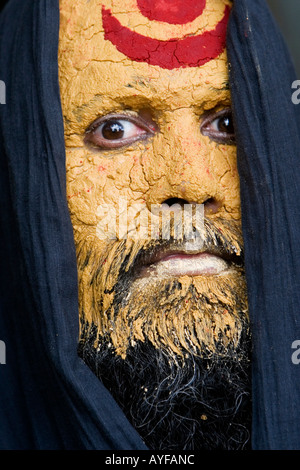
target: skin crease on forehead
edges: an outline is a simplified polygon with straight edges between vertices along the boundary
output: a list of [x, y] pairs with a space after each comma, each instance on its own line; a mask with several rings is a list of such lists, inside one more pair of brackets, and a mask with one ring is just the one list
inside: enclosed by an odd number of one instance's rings
[[[59, 78], [65, 130], [67, 183], [67, 197], [74, 230], [75, 242], [82, 237], [95, 238], [101, 224], [101, 207], [104, 203], [118, 206], [120, 196], [126, 200], [129, 208], [137, 203], [145, 210], [149, 210], [152, 204], [160, 204], [170, 198], [180, 198], [200, 204], [211, 198], [218, 202], [217, 212], [207, 210], [207, 214], [211, 219], [222, 217], [228, 220], [240, 221], [239, 181], [236, 164], [236, 146], [216, 143], [200, 132], [201, 121], [206, 112], [214, 109], [218, 110], [230, 106], [226, 50], [218, 57], [199, 67], [185, 67], [169, 70], [145, 63], [133, 61], [117, 50], [110, 41], [105, 40], [101, 17], [101, 6], [98, 1], [60, 0]], [[171, 25], [147, 19], [138, 11], [135, 0], [115, 1], [102, 2], [123, 24], [146, 36], [162, 39], [201, 34], [206, 28], [213, 28], [222, 17], [225, 6], [232, 3], [228, 0], [208, 0], [202, 16], [185, 25]], [[154, 136], [119, 149], [92, 149], [84, 143], [85, 131], [96, 119], [110, 113], [125, 114], [133, 116], [143, 115], [155, 129]], [[100, 251], [106, 249], [108, 241], [97, 239], [97, 246]]]

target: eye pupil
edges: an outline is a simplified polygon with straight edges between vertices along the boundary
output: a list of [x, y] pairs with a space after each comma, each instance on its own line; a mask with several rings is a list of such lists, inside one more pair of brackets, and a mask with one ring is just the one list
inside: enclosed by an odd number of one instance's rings
[[234, 134], [234, 128], [232, 118], [230, 115], [226, 115], [228, 116], [224, 116], [219, 119], [218, 128], [220, 132], [224, 132], [228, 134]]
[[105, 139], [112, 140], [120, 139], [123, 137], [124, 133], [124, 128], [122, 124], [118, 121], [110, 121], [105, 123], [102, 129], [102, 134]]

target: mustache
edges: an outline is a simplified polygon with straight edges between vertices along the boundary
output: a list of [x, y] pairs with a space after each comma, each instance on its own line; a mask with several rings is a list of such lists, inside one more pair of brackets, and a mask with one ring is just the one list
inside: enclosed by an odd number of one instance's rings
[[244, 258], [243, 241], [241, 225], [238, 220], [221, 217], [215, 217], [213, 220], [205, 216], [201, 229], [192, 226], [193, 236], [185, 232], [181, 238], [172, 236], [168, 239], [159, 238], [155, 239], [151, 238], [139, 239], [127, 237], [123, 239], [108, 239], [105, 250], [102, 243], [99, 247], [99, 252], [96, 248], [98, 244], [97, 236], [93, 237], [93, 243], [87, 244], [88, 234], [82, 233], [77, 242], [77, 253], [79, 274], [89, 267], [90, 274], [89, 286], [101, 285], [105, 286], [104, 293], [111, 293], [119, 289], [123, 290], [129, 287], [132, 281], [137, 278], [141, 270], [169, 254], [182, 253], [196, 253], [207, 252], [221, 257], [231, 265], [244, 269]]
[[[153, 264], [158, 262], [167, 256], [177, 254], [190, 255], [202, 253], [208, 253], [222, 258], [230, 264], [240, 267], [244, 267], [244, 255], [242, 233], [240, 224], [234, 221], [230, 221], [220, 218], [213, 221], [205, 217], [202, 229], [193, 226], [192, 233], [185, 232], [181, 238], [172, 236], [168, 239], [156, 239], [132, 241], [131, 248], [123, 260], [120, 267], [120, 271], [130, 277], [134, 272], [137, 276], [140, 270]], [[128, 240], [122, 242], [125, 251], [126, 241], [128, 249]], [[122, 260], [122, 256], [118, 259]], [[176, 233], [176, 226], [174, 231]]]

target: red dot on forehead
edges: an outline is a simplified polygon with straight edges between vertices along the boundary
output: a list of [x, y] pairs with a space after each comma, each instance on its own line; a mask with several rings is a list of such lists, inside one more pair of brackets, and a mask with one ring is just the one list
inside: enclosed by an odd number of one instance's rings
[[171, 24], [185, 24], [192, 21], [201, 15], [206, 5], [206, 0], [137, 0], [138, 7], [143, 15], [149, 19], [164, 22]]

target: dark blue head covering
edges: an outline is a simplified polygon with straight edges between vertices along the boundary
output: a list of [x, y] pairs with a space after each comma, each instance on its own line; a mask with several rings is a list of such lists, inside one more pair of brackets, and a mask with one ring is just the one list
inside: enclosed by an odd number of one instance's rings
[[229, 27], [227, 44], [230, 66], [230, 77], [238, 150], [238, 163], [241, 187], [243, 233], [245, 246], [245, 262], [253, 340], [253, 417], [252, 444], [254, 449], [300, 449], [300, 367], [292, 359], [294, 341], [300, 340], [300, 110], [292, 101], [292, 83], [297, 79], [283, 40], [263, 0], [235, 0]]
[[58, 0], [11, 0], [3, 12], [0, 22], [0, 75], [6, 86], [6, 105], [1, 105], [0, 174], [1, 202], [0, 237], [0, 297], [1, 301], [0, 338], [6, 345], [6, 365], [1, 365], [0, 436], [0, 448], [9, 449], [144, 449], [144, 444], [102, 384], [77, 355], [78, 321], [77, 271], [73, 234], [66, 199], [66, 182], [64, 129], [60, 101], [57, 57], [59, 25]]
[[[0, 105], [0, 177], [1, 199], [0, 224], [0, 339], [6, 344], [6, 365], [0, 365], [1, 389], [0, 412], [0, 449], [145, 449], [144, 444], [105, 388], [77, 355], [78, 328], [77, 269], [73, 233], [66, 200], [65, 146], [59, 90], [57, 57], [59, 22], [58, 0], [11, 0], [0, 18], [0, 79], [6, 83], [6, 105]], [[292, 343], [300, 337], [299, 325], [300, 313], [300, 211], [298, 207], [300, 180], [299, 109], [291, 101], [291, 84], [296, 78], [283, 42], [263, 0], [235, 0], [228, 31], [228, 51], [230, 62], [230, 77], [237, 139], [248, 291], [253, 338], [253, 449], [300, 449], [300, 367], [292, 362]]]

